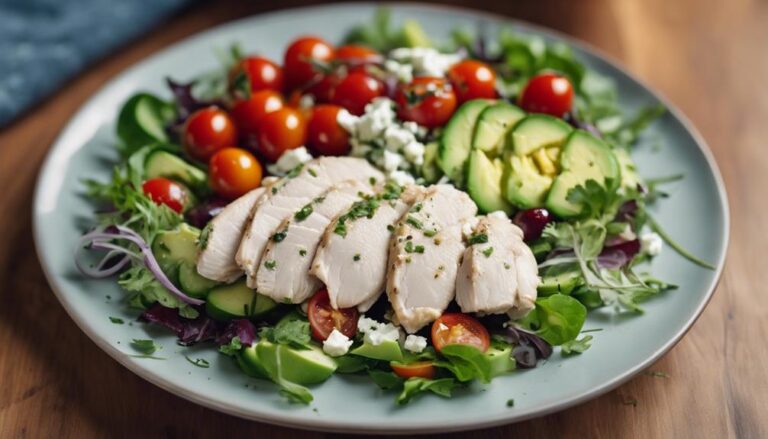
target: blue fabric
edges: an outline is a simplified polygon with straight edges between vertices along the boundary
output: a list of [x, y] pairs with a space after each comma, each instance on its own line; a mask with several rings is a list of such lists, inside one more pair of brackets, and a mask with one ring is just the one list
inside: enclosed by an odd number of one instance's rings
[[0, 0], [0, 127], [4, 126], [17, 115], [52, 92], [64, 82], [93, 61], [108, 54], [122, 43], [143, 33], [186, 4], [190, 0]]

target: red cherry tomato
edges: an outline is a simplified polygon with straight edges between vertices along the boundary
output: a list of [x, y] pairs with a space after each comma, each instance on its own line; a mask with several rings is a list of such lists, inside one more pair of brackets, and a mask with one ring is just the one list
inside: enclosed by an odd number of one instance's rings
[[234, 199], [260, 186], [262, 177], [262, 167], [256, 158], [249, 152], [243, 149], [230, 147], [219, 150], [209, 161], [209, 183], [215, 192], [222, 197], [228, 199]]
[[164, 204], [173, 210], [178, 213], [182, 213], [189, 199], [188, 191], [180, 184], [168, 179], [159, 177], [147, 180], [142, 185], [143, 193], [158, 205]]
[[284, 105], [282, 96], [278, 93], [272, 90], [261, 90], [251, 94], [250, 99], [236, 101], [233, 106], [231, 111], [231, 115], [236, 125], [240, 136], [245, 139], [254, 139], [257, 134], [260, 120], [267, 114], [281, 109]]
[[434, 379], [436, 372], [436, 367], [429, 361], [422, 361], [406, 364], [400, 364], [395, 362], [389, 363], [394, 373], [403, 378], [407, 379], [415, 377], [429, 379]]
[[194, 158], [201, 161], [206, 161], [217, 151], [225, 147], [235, 145], [237, 141], [237, 131], [234, 123], [226, 112], [216, 107], [209, 107], [201, 109], [190, 115], [184, 126], [183, 135], [183, 142], [187, 153]]
[[428, 128], [434, 128], [444, 125], [451, 117], [457, 107], [457, 98], [451, 86], [444, 79], [432, 77], [417, 77], [410, 83], [399, 86], [395, 98], [398, 105], [398, 114], [401, 119], [415, 122]]
[[243, 59], [235, 65], [230, 75], [230, 86], [234, 85], [233, 83], [239, 74], [243, 73], [248, 76], [250, 87], [250, 91], [254, 92], [266, 89], [274, 90], [279, 92], [283, 90], [284, 82], [283, 75], [283, 71], [281, 67], [268, 59], [261, 57], [249, 57]]
[[313, 65], [313, 61], [318, 62], [330, 61], [334, 55], [334, 47], [320, 38], [308, 36], [295, 40], [288, 48], [285, 54], [284, 63], [284, 67], [288, 88], [301, 88], [319, 77], [319, 73]]
[[317, 340], [322, 342], [328, 338], [333, 330], [337, 330], [349, 338], [353, 338], [357, 332], [357, 323], [359, 315], [357, 308], [348, 308], [336, 310], [331, 305], [328, 293], [326, 289], [321, 289], [311, 298], [308, 304], [307, 314], [313, 337]]
[[350, 148], [348, 132], [338, 124], [337, 119], [338, 113], [344, 109], [334, 105], [317, 105], [313, 109], [308, 128], [308, 144], [313, 153], [317, 155], [346, 155]]
[[438, 353], [444, 346], [452, 344], [458, 344], [474, 346], [483, 352], [487, 350], [490, 344], [490, 337], [486, 328], [476, 319], [466, 314], [460, 313], [445, 313], [432, 324], [431, 335], [433, 345]]
[[360, 45], [347, 45], [337, 48], [336, 50], [334, 59], [344, 64], [348, 67], [350, 72], [366, 72], [365, 65], [380, 59], [380, 54], [376, 51], [368, 47]]
[[449, 70], [448, 75], [458, 99], [459, 104], [474, 99], [493, 99], [497, 97], [496, 86], [496, 76], [494, 70], [488, 65], [479, 61], [473, 60], [465, 60], [455, 65]]
[[531, 78], [522, 91], [519, 100], [519, 104], [524, 110], [534, 113], [546, 113], [557, 117], [561, 117], [566, 113], [571, 110], [573, 104], [574, 92], [572, 85], [568, 79], [562, 76], [552, 73], [542, 73]]
[[325, 75], [316, 83], [309, 87], [309, 91], [315, 98], [318, 103], [328, 103], [332, 101], [334, 94], [336, 88], [342, 79], [337, 73], [330, 73]]
[[307, 125], [304, 117], [300, 111], [289, 107], [285, 107], [281, 109], [264, 115], [259, 125], [258, 142], [257, 150], [263, 157], [272, 162], [276, 161], [285, 151], [297, 148], [305, 144], [307, 139]]
[[345, 77], [336, 87], [333, 93], [332, 103], [344, 107], [351, 113], [357, 115], [362, 115], [365, 111], [365, 106], [375, 98], [384, 95], [385, 92], [383, 84], [378, 80], [364, 73], [358, 72], [352, 72]]

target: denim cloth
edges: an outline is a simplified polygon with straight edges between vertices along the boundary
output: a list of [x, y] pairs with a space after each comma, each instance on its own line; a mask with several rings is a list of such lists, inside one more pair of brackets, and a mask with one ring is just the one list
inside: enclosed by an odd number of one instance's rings
[[0, 127], [4, 126], [23, 111], [55, 90], [67, 80], [97, 59], [108, 54], [121, 44], [143, 33], [186, 4], [190, 0], [0, 0]]

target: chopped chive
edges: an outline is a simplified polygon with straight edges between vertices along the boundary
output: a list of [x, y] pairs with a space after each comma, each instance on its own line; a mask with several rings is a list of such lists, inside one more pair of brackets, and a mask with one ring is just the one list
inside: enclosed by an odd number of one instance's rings
[[360, 260], [361, 259], [361, 255], [358, 253], [353, 256], [353, 260], [356, 262]]
[[482, 252], [485, 257], [488, 258], [491, 256], [494, 250], [494, 248], [493, 247], [489, 247], [482, 251]]
[[184, 354], [185, 359], [192, 364], [198, 367], [205, 368], [209, 368], [210, 364], [207, 360], [200, 358], [192, 360], [189, 356], [185, 355]]
[[124, 324], [124, 320], [120, 318], [110, 316], [109, 319], [113, 324]]
[[481, 234], [474, 234], [469, 237], [468, 242], [471, 245], [483, 243], [487, 243], [488, 242], [488, 238], [487, 234], [483, 233], [479, 233]]
[[267, 260], [269, 261], [265, 261], [264, 265], [266, 269], [271, 270], [271, 271], [276, 269], [277, 263], [275, 260]]
[[305, 255], [306, 257], [307, 251], [306, 249], [305, 249], [300, 249], [299, 252], [300, 256], [304, 257]]
[[417, 219], [413, 216], [412, 215], [408, 215], [407, 219], [406, 217], [406, 222], [412, 226], [417, 229], [421, 229], [424, 227], [423, 226], [422, 222]]

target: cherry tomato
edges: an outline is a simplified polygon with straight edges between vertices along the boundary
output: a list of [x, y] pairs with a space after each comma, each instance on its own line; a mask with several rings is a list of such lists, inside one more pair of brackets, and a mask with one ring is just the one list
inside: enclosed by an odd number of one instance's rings
[[182, 185], [166, 178], [159, 177], [147, 180], [142, 184], [143, 193], [158, 205], [164, 204], [173, 210], [178, 213], [182, 213], [189, 199], [188, 191]]
[[244, 149], [229, 147], [218, 151], [209, 161], [209, 183], [215, 192], [222, 197], [228, 199], [234, 199], [260, 186], [262, 177], [262, 168], [259, 162], [252, 154]]
[[557, 117], [561, 117], [566, 113], [571, 110], [574, 96], [574, 90], [569, 80], [562, 76], [552, 73], [542, 73], [531, 78], [522, 91], [519, 100], [519, 104], [524, 110], [534, 113], [546, 113]]
[[279, 110], [284, 106], [283, 98], [280, 94], [272, 90], [261, 90], [251, 94], [250, 99], [236, 101], [233, 106], [231, 112], [231, 117], [233, 118], [239, 133], [242, 138], [249, 139], [255, 138], [258, 133], [259, 121], [267, 114]]
[[432, 324], [431, 335], [433, 345], [438, 352], [446, 345], [455, 344], [469, 345], [477, 348], [483, 352], [487, 350], [490, 344], [490, 337], [486, 328], [476, 319], [466, 314], [460, 313], [445, 313]]
[[277, 160], [285, 151], [297, 148], [305, 144], [307, 139], [307, 125], [304, 117], [300, 111], [289, 107], [285, 107], [281, 109], [264, 115], [259, 124], [258, 143], [257, 149], [260, 154], [269, 161], [273, 162]]
[[344, 109], [338, 106], [325, 104], [327, 105], [318, 105], [313, 108], [312, 114], [308, 128], [308, 143], [311, 150], [318, 155], [346, 155], [349, 151], [350, 147], [349, 142], [349, 136], [346, 130], [339, 125], [337, 121], [337, 114]]
[[317, 102], [322, 103], [328, 103], [332, 101], [334, 94], [336, 88], [342, 79], [337, 73], [330, 73], [322, 76], [320, 80], [309, 87], [309, 92], [314, 95]]
[[497, 97], [496, 86], [496, 76], [494, 70], [488, 65], [482, 62], [474, 60], [465, 60], [455, 65], [449, 70], [448, 75], [458, 99], [459, 104], [474, 99], [493, 99]]
[[319, 76], [319, 74], [312, 62], [321, 62], [330, 61], [334, 55], [334, 48], [328, 43], [321, 39], [316, 37], [306, 36], [295, 40], [288, 48], [285, 54], [284, 62], [284, 66], [287, 84], [291, 88], [299, 88], [304, 86]]
[[407, 364], [402, 364], [394, 362], [390, 363], [390, 365], [394, 373], [401, 377], [406, 379], [416, 377], [428, 379], [434, 379], [437, 370], [431, 361], [420, 361]]
[[365, 111], [365, 106], [375, 98], [384, 95], [385, 90], [383, 84], [378, 80], [364, 73], [358, 72], [352, 72], [342, 79], [334, 90], [331, 102], [336, 105], [344, 107], [351, 113], [357, 115], [362, 115]]
[[214, 153], [222, 148], [235, 145], [237, 141], [237, 131], [234, 123], [226, 112], [216, 107], [209, 107], [201, 109], [190, 115], [184, 126], [183, 133], [183, 142], [187, 153], [194, 158], [201, 161], [207, 161]]
[[250, 89], [251, 93], [266, 89], [277, 91], [282, 91], [284, 86], [283, 71], [281, 67], [268, 59], [261, 57], [249, 57], [243, 59], [235, 65], [230, 75], [230, 86], [232, 87], [235, 80], [239, 74], [244, 73], [249, 78]]
[[365, 65], [380, 59], [380, 54], [376, 51], [368, 47], [360, 45], [347, 45], [337, 48], [336, 50], [334, 59], [348, 66], [350, 72], [361, 72], [365, 73]]
[[348, 308], [336, 310], [331, 305], [328, 293], [326, 289], [321, 289], [315, 293], [308, 303], [307, 313], [313, 337], [318, 341], [322, 341], [326, 340], [333, 330], [337, 330], [349, 338], [353, 338], [357, 332], [357, 323], [359, 315], [357, 308]]
[[434, 128], [444, 125], [451, 117], [457, 107], [457, 98], [451, 86], [444, 79], [432, 77], [417, 77], [410, 83], [399, 86], [395, 98], [398, 105], [398, 114], [401, 119], [415, 122], [428, 128]]

